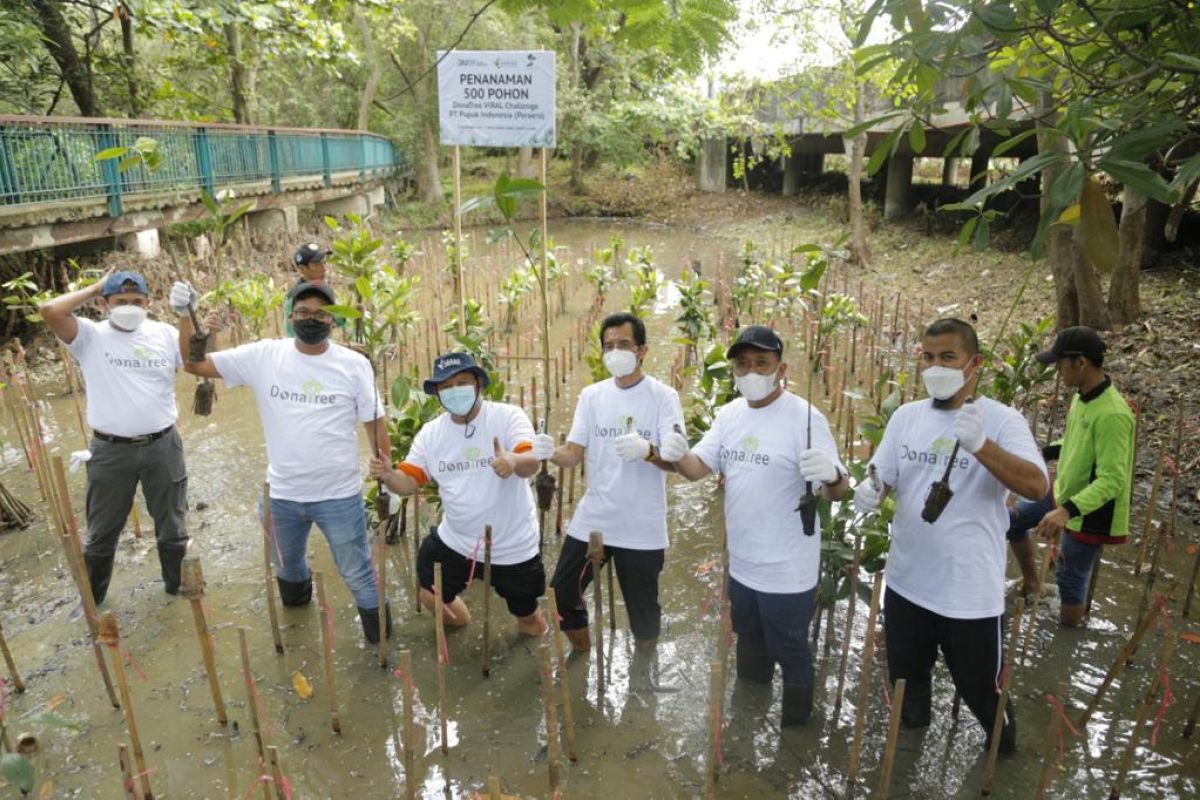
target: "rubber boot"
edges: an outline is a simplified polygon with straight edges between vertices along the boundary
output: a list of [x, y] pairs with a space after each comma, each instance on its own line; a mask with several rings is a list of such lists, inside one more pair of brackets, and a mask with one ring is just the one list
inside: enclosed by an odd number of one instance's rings
[[[379, 644], [379, 628], [380, 624], [379, 609], [358, 607], [358, 611], [366, 640], [371, 644]], [[389, 603], [385, 603], [385, 635], [389, 640], [392, 634], [392, 622]]]
[[799, 684], [792, 684], [784, 683], [782, 697], [781, 727], [802, 726], [807, 725], [812, 713], [813, 701], [813, 687], [811, 683]]
[[591, 645], [590, 632], [587, 626], [582, 628], [567, 630], [563, 631], [572, 646], [573, 650], [577, 652], [587, 652], [591, 650]]
[[312, 584], [311, 577], [299, 582], [290, 581], [277, 577], [277, 582], [279, 589], [282, 604], [286, 607], [296, 607], [305, 605], [312, 601]]
[[182, 561], [186, 554], [186, 546], [168, 545], [158, 545], [158, 552], [163, 583], [165, 592], [170, 595], [178, 595], [180, 590]]
[[1078, 605], [1061, 605], [1059, 615], [1060, 625], [1067, 627], [1080, 627], [1084, 625], [1084, 618], [1086, 611], [1086, 604], [1080, 604]]
[[736, 677], [740, 680], [746, 680], [756, 683], [765, 684], [772, 682], [774, 671], [774, 664], [765, 651], [753, 648], [750, 642], [741, 637], [736, 638]]
[[99, 605], [104, 601], [108, 590], [113, 568], [115, 555], [103, 556], [85, 554], [84, 559], [95, 604]]
[[923, 685], [915, 684], [910, 680], [907, 685], [901, 711], [901, 720], [905, 728], [911, 729], [928, 727], [931, 722], [931, 706], [932, 702], [931, 681]]
[[[999, 750], [999, 754], [1010, 755], [1015, 753], [1017, 748], [1016, 739], [1017, 734], [1015, 716], [1013, 712], [1013, 705], [1010, 700], [1007, 705], [1005, 722], [1002, 729]], [[985, 750], [990, 750], [991, 728], [989, 724], [985, 744]]]

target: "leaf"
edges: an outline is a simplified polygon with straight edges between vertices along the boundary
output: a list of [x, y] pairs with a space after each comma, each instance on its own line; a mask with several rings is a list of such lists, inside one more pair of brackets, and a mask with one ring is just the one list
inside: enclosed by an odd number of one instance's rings
[[200, 192], [201, 201], [211, 216], [218, 217], [220, 212], [216, 201], [208, 191], [202, 188]]
[[1054, 224], [1075, 224], [1080, 220], [1081, 208], [1079, 203], [1075, 203], [1063, 210]]
[[14, 753], [4, 753], [0, 758], [0, 772], [4, 777], [6, 781], [14, 785], [23, 793], [29, 793], [34, 789], [35, 775], [33, 765], [24, 756]]
[[1100, 161], [1098, 166], [1115, 180], [1123, 184], [1130, 186], [1145, 195], [1168, 205], [1173, 204], [1177, 199], [1171, 187], [1167, 185], [1163, 178], [1145, 164], [1106, 157]]
[[307, 700], [311, 699], [314, 695], [314, 691], [310, 680], [298, 670], [292, 673], [292, 686], [295, 691], [302, 699]]
[[1171, 183], [1170, 188], [1177, 194], [1182, 194], [1187, 187], [1194, 181], [1200, 178], [1200, 152], [1192, 157], [1181, 166], [1177, 170], [1175, 179]]
[[393, 382], [391, 388], [391, 396], [393, 408], [403, 408], [408, 402], [411, 392], [411, 387], [407, 378], [403, 376], [399, 376]]
[[130, 151], [130, 147], [121, 146], [104, 149], [96, 154], [95, 160], [100, 161], [109, 160], [126, 156]]
[[[977, 215], [970, 218], [962, 227], [959, 234], [958, 240], [960, 245], [966, 245], [971, 239], [976, 227], [980, 221], [981, 217]], [[945, 206], [940, 210], [946, 210]]]
[[25, 722], [36, 725], [59, 728], [65, 728], [79, 733], [82, 729], [80, 724], [61, 715], [50, 712], [43, 712], [25, 718]]
[[1172, 116], [1121, 136], [1111, 142], [1106, 157], [1138, 162], [1142, 161], [1152, 154], [1169, 146], [1176, 140], [1172, 135], [1187, 127], [1186, 123], [1180, 118]]
[[901, 116], [904, 112], [893, 112], [862, 122], [846, 130], [842, 135], [845, 140], [853, 139], [878, 124], [895, 118]]
[[356, 307], [338, 304], [333, 305], [324, 305], [324, 310], [338, 317], [349, 320], [358, 319], [362, 318], [363, 314]]
[[914, 155], [919, 156], [924, 152], [926, 143], [926, 137], [922, 123], [917, 120], [909, 130], [909, 143]]
[[1116, 219], [1110, 202], [1104, 189], [1094, 177], [1089, 177], [1082, 189], [1080, 197], [1080, 219], [1077, 231], [1079, 242], [1092, 264], [1104, 274], [1110, 274], [1116, 266], [1119, 252], [1119, 237]]
[[991, 155], [994, 158], [999, 157], [1026, 139], [1037, 134], [1038, 130], [1035, 128], [1031, 128], [1015, 135], [1006, 140], [995, 147]]
[[864, 13], [853, 43], [854, 47], [858, 48], [862, 46], [868, 37], [872, 28], [875, 19], [885, 4], [885, 0], [875, 0]]

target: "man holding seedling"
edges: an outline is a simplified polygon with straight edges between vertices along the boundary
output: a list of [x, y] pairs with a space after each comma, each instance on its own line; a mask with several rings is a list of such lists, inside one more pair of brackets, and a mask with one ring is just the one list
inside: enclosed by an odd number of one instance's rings
[[527, 479], [537, 471], [539, 461], [530, 453], [534, 429], [521, 408], [487, 400], [483, 394], [491, 379], [468, 352], [449, 352], [436, 358], [432, 376], [424, 382], [424, 393], [437, 397], [445, 412], [422, 427], [403, 461], [394, 469], [389, 458], [372, 460], [371, 477], [380, 478], [391, 493], [411, 495], [431, 481], [436, 484], [443, 512], [435, 531], [421, 542], [417, 567], [422, 605], [434, 611], [434, 563], [442, 564], [443, 620], [459, 628], [469, 623], [471, 615], [461, 595], [476, 575], [483, 575], [485, 527], [492, 526], [491, 585], [505, 601], [523, 635], [540, 636], [547, 628], [537, 602], [545, 591], [545, 572], [538, 550], [538, 529], [532, 492]]
[[[163, 585], [168, 595], [179, 592], [182, 562], [189, 541], [186, 528], [187, 471], [177, 421], [178, 414], [174, 390], [175, 372], [182, 363], [178, 333], [168, 324], [147, 319], [148, 291], [144, 278], [134, 271], [111, 272], [90, 286], [61, 295], [40, 307], [43, 319], [80, 365], [86, 388], [87, 418], [93, 434], [89, 450], [72, 457], [86, 463], [87, 475], [85, 563], [96, 604], [104, 601], [110, 582], [119, 536], [130, 514], [139, 482], [154, 524]], [[73, 311], [95, 297], [109, 317], [99, 322], [75, 316]]]
[[[940, 319], [926, 329], [922, 345], [924, 383], [929, 398], [902, 405], [891, 417], [872, 461], [882, 485], [866, 481], [855, 489], [855, 507], [862, 512], [874, 511], [889, 491], [895, 491], [896, 507], [887, 562], [884, 627], [890, 680], [907, 679], [900, 720], [909, 728], [926, 727], [931, 721], [931, 672], [940, 648], [961, 698], [990, 736], [997, 709], [1002, 656], [1006, 535], [1009, 520], [1006, 502], [1010, 491], [1026, 498], [1042, 498], [1048, 485], [1045, 466], [1026, 420], [1016, 410], [975, 394], [983, 359], [974, 327], [959, 319]], [[1000, 751], [1009, 754], [1015, 749], [1016, 729], [1011, 704], [1006, 708]]]
[[786, 389], [787, 364], [783, 358], [783, 341], [766, 325], [745, 327], [727, 353], [740, 397], [721, 407], [711, 427], [691, 452], [682, 433], [672, 432], [663, 439], [661, 458], [674, 463], [678, 472], [693, 481], [717, 472], [724, 477], [725, 517], [729, 554], [729, 588], [738, 680], [768, 684], [773, 680], [775, 663], [780, 665], [783, 683], [781, 725], [806, 725], [812, 713], [815, 671], [808, 634], [817, 599], [821, 538], [813, 520], [806, 526], [801, 509], [805, 497], [816, 500], [815, 486], [828, 500], [841, 500], [848, 488], [847, 472], [841, 464], [831, 429], [823, 414]]
[[[391, 453], [386, 421], [369, 362], [358, 354], [329, 340], [335, 317], [326, 307], [337, 304], [334, 292], [327, 283], [299, 283], [289, 293], [295, 338], [267, 339], [207, 355], [203, 361], [184, 363], [187, 372], [204, 377], [223, 379], [228, 386], [247, 385], [255, 395], [266, 440], [274, 556], [281, 599], [285, 606], [300, 606], [311, 602], [312, 582], [306, 554], [309, 533], [314, 522], [325, 535], [338, 571], [355, 599], [366, 640], [378, 643], [380, 623], [376, 579], [367, 538], [356, 424], [361, 422], [381, 453]], [[188, 283], [175, 282], [169, 300], [180, 317], [180, 341], [186, 346], [192, 327], [187, 310], [197, 295]], [[391, 629], [390, 613], [385, 605], [387, 636]]]
[[648, 350], [644, 322], [631, 312], [608, 315], [601, 323], [600, 338], [604, 364], [613, 378], [587, 385], [580, 394], [566, 443], [557, 449], [551, 435], [541, 433], [533, 442], [533, 457], [570, 469], [586, 458], [588, 486], [569, 524], [552, 581], [563, 630], [576, 651], [589, 651], [588, 614], [583, 592], [595, 576], [587, 555], [590, 533], [597, 530], [603, 537], [605, 561], [612, 558], [638, 653], [654, 653], [661, 629], [661, 609], [657, 593], [668, 540], [666, 518], [666, 473], [675, 469], [657, 452], [664, 436], [684, 424], [678, 393], [645, 373], [643, 367]]

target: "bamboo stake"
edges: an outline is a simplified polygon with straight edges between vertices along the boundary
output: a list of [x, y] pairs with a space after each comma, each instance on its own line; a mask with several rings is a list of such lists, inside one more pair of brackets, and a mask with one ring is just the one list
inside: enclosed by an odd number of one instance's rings
[[615, 559], [610, 560], [604, 571], [607, 577], [608, 607], [609, 628], [615, 639], [616, 628], [615, 601], [614, 581]]
[[847, 667], [856, 608], [858, 577], [861, 559], [862, 534], [861, 529], [856, 529], [854, 544], [854, 551], [849, 580], [849, 598], [838, 675], [833, 716], [835, 720], [839, 717], [845, 683], [845, 676]]
[[286, 781], [282, 773], [278, 749], [276, 745], [269, 745], [267, 749], [269, 765], [271, 772], [272, 780], [278, 798], [283, 798], [290, 795], [290, 791], [286, 786]]
[[415, 763], [415, 751], [414, 700], [415, 688], [413, 683], [410, 651], [406, 649], [400, 651], [399, 658], [402, 681], [404, 724], [403, 756], [405, 775], [405, 795], [407, 800], [415, 800], [416, 796]]
[[376, 561], [378, 565], [377, 593], [379, 622], [378, 623], [378, 657], [380, 667], [386, 669], [388, 665], [388, 638], [386, 629], [388, 613], [386, 598], [387, 564], [387, 548], [385, 538], [386, 519], [380, 526], [376, 535]]
[[[1149, 571], [1146, 577], [1136, 619], [1138, 625], [1145, 615], [1150, 604], [1151, 595], [1158, 578], [1159, 562], [1163, 547], [1163, 541], [1167, 536], [1161, 523], [1156, 527], [1155, 538], [1151, 558]], [[1130, 653], [1131, 658], [1136, 650]]]
[[463, 277], [462, 252], [461, 177], [461, 164], [460, 147], [456, 145], [453, 151], [453, 160], [454, 232], [455, 240], [454, 263], [454, 283], [455, 299], [458, 309], [458, 333], [461, 337], [465, 332], [466, 313], [465, 293]]
[[442, 566], [440, 562], [434, 562], [435, 642], [437, 650], [437, 663], [438, 697], [440, 736], [440, 748], [443, 754], [448, 754], [448, 728], [446, 706], [446, 646], [443, 613], [442, 574]]
[[150, 784], [148, 771], [133, 710], [131, 696], [119, 649], [120, 636], [115, 614], [111, 611], [106, 611], [100, 619], [99, 626], [100, 641], [109, 648], [120, 691], [124, 720], [130, 737], [135, 763], [139, 774], [144, 800], [153, 800], [153, 791]]
[[[1056, 756], [1064, 733], [1063, 726], [1063, 715], [1058, 713], [1052, 713], [1045, 735], [1043, 749], [1043, 761], [1042, 768], [1034, 796], [1036, 800], [1041, 800], [1045, 795], [1053, 781], [1058, 765], [1059, 760]], [[1046, 698], [1062, 704], [1064, 708], [1069, 689], [1069, 684], [1067, 680], [1061, 680], [1058, 684], [1054, 698]]]
[[1152, 481], [1151, 490], [1149, 495], [1142, 527], [1142, 533], [1134, 566], [1134, 576], [1140, 575], [1151, 535], [1153, 516], [1160, 490], [1166, 457], [1166, 446], [1160, 449], [1159, 457]]
[[318, 599], [322, 636], [326, 682], [330, 701], [331, 727], [334, 733], [341, 733], [340, 716], [336, 691], [333, 654], [334, 643], [333, 638], [333, 621], [330, 609], [327, 604], [324, 588], [322, 572], [314, 572], [312, 576], [315, 584]]
[[502, 800], [502, 785], [499, 776], [489, 776], [488, 791], [488, 796], [489, 800]]
[[414, 586], [414, 598], [415, 614], [420, 615], [422, 610], [420, 596], [421, 586], [418, 568], [419, 564], [419, 552], [421, 541], [421, 528], [420, 505], [421, 492], [419, 487], [412, 495], [413, 515], [414, 522], [412, 543], [413, 547], [413, 569], [412, 573]]
[[482, 673], [485, 678], [490, 676], [490, 621], [492, 556], [492, 525], [485, 525], [484, 541], [483, 598], [483, 634], [482, 657]]
[[[250, 712], [253, 731], [260, 765], [266, 765], [266, 742], [259, 714], [259, 699], [249, 657], [245, 627], [238, 627], [239, 648], [245, 685], [247, 690], [247, 702]], [[265, 783], [262, 786], [263, 800], [270, 800], [269, 789]]]
[[906, 679], [901, 678], [896, 681], [892, 695], [888, 734], [882, 763], [880, 781], [876, 796], [880, 800], [886, 800], [889, 796], [901, 718], [901, 710], [906, 688]]
[[19, 693], [25, 693], [25, 685], [22, 680], [3, 634], [2, 624], [0, 624], [0, 650], [6, 663], [8, 671], [12, 679], [14, 689]]
[[181, 587], [183, 595], [189, 600], [214, 705], [217, 721], [221, 725], [227, 725], [227, 716], [215, 663], [214, 643], [209, 630], [203, 605], [204, 589], [205, 585], [199, 558], [195, 556], [188, 556], [183, 559]]
[[874, 577], [871, 603], [869, 612], [867, 629], [859, 677], [858, 694], [854, 732], [849, 758], [846, 796], [848, 800], [854, 796], [856, 784], [869, 695], [875, 644], [875, 629], [882, 586], [881, 573], [877, 572]]
[[538, 660], [542, 689], [542, 698], [544, 706], [548, 753], [549, 786], [552, 795], [558, 791], [560, 783], [559, 763], [561, 759], [556, 704], [551, 666], [550, 644], [542, 643], [538, 648]]
[[1194, 561], [1189, 582], [1188, 590], [1182, 612], [1183, 617], [1190, 617], [1190, 609], [1195, 592], [1198, 575], [1200, 572], [1200, 549], [1198, 549], [1196, 557]]
[[122, 773], [123, 785], [123, 789], [127, 800], [139, 800], [140, 794], [137, 789], [136, 781], [134, 781], [129, 759], [128, 746], [124, 743], [118, 743], [118, 760], [120, 769]]
[[1144, 636], [1154, 625], [1159, 615], [1165, 608], [1178, 584], [1173, 580], [1163, 593], [1161, 599], [1153, 605], [1149, 613], [1137, 626], [1129, 639], [1119, 652], [1077, 723], [1079, 728], [1085, 727], [1114, 680], [1123, 672]]
[[1119, 800], [1124, 789], [1125, 784], [1142, 732], [1155, 704], [1160, 691], [1166, 686], [1167, 668], [1178, 641], [1179, 635], [1177, 631], [1168, 630], [1155, 667], [1155, 676], [1139, 710], [1134, 726], [1121, 759], [1117, 777], [1109, 796], [1109, 800]]
[[724, 686], [723, 679], [724, 665], [718, 660], [710, 663], [709, 711], [707, 753], [707, 760], [705, 774], [705, 799], [712, 800], [715, 795], [715, 784], [719, 781], [721, 768], [721, 737], [723, 726]]
[[551, 587], [546, 593], [549, 611], [549, 622], [551, 629], [551, 635], [557, 668], [562, 706], [562, 722], [569, 760], [575, 763], [578, 759], [577, 755], [570, 682], [570, 677], [566, 667], [562, 634], [555, 593]]
[[602, 534], [596, 530], [589, 534], [589, 544], [587, 556], [592, 566], [594, 600], [595, 606], [595, 646], [597, 670], [597, 692], [598, 702], [604, 691], [604, 655], [603, 644], [604, 640], [603, 621], [603, 594], [600, 574], [604, 564], [604, 551]]
[[[561, 537], [563, 532], [563, 507], [564, 467], [559, 464], [556, 484], [557, 488], [555, 500], [556, 504], [555, 521], [555, 537]], [[565, 444], [565, 434], [559, 433], [559, 446]]]
[[1038, 624], [1038, 611], [1041, 604], [1042, 593], [1041, 589], [1048, 579], [1051, 566], [1055, 559], [1055, 555], [1059, 545], [1057, 540], [1047, 543], [1039, 578], [1038, 589], [1035, 595], [1029, 614], [1029, 622], [1019, 650], [1018, 660], [1024, 660], [1029, 646], [1035, 634]]
[[136, 540], [142, 539], [142, 531], [140, 519], [139, 511], [135, 500], [131, 507], [130, 517], [133, 527], [134, 536]]
[[983, 779], [982, 794], [987, 795], [991, 793], [995, 777], [996, 767], [1012, 681], [1012, 674], [1016, 666], [1013, 654], [1014, 646], [1019, 639], [1020, 630], [1024, 608], [1024, 597], [1016, 597], [1014, 605], [1013, 619], [1008, 646], [1005, 651], [1005, 662], [1003, 668], [998, 702], [991, 733], [990, 746]]
[[264, 576], [268, 613], [276, 653], [281, 655], [284, 651], [275, 598], [275, 583], [271, 550], [274, 530], [273, 519], [270, 508], [270, 488], [268, 483], [264, 482], [262, 491], [263, 505], [262, 524], [264, 541], [263, 539]]
[[1200, 717], [1200, 692], [1197, 692], [1197, 697], [1193, 705], [1182, 734], [1183, 738], [1190, 739], [1193, 735], [1197, 722], [1198, 717]]

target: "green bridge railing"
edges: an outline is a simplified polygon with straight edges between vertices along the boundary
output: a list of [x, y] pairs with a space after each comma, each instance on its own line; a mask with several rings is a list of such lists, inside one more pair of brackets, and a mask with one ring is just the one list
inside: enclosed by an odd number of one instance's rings
[[[10, 116], [0, 115], [0, 216], [14, 205], [106, 203], [109, 216], [118, 217], [123, 213], [123, 200], [135, 195], [143, 200], [157, 195], [176, 200], [198, 196], [201, 187], [212, 194], [224, 187], [258, 185], [258, 190], [279, 193], [292, 186], [325, 185], [383, 177], [404, 166], [402, 153], [385, 137], [356, 131], [284, 128], [143, 120]], [[116, 159], [97, 160], [97, 154], [114, 147], [132, 147], [141, 136], [155, 139], [162, 165], [151, 173], [140, 164], [121, 172]]]

